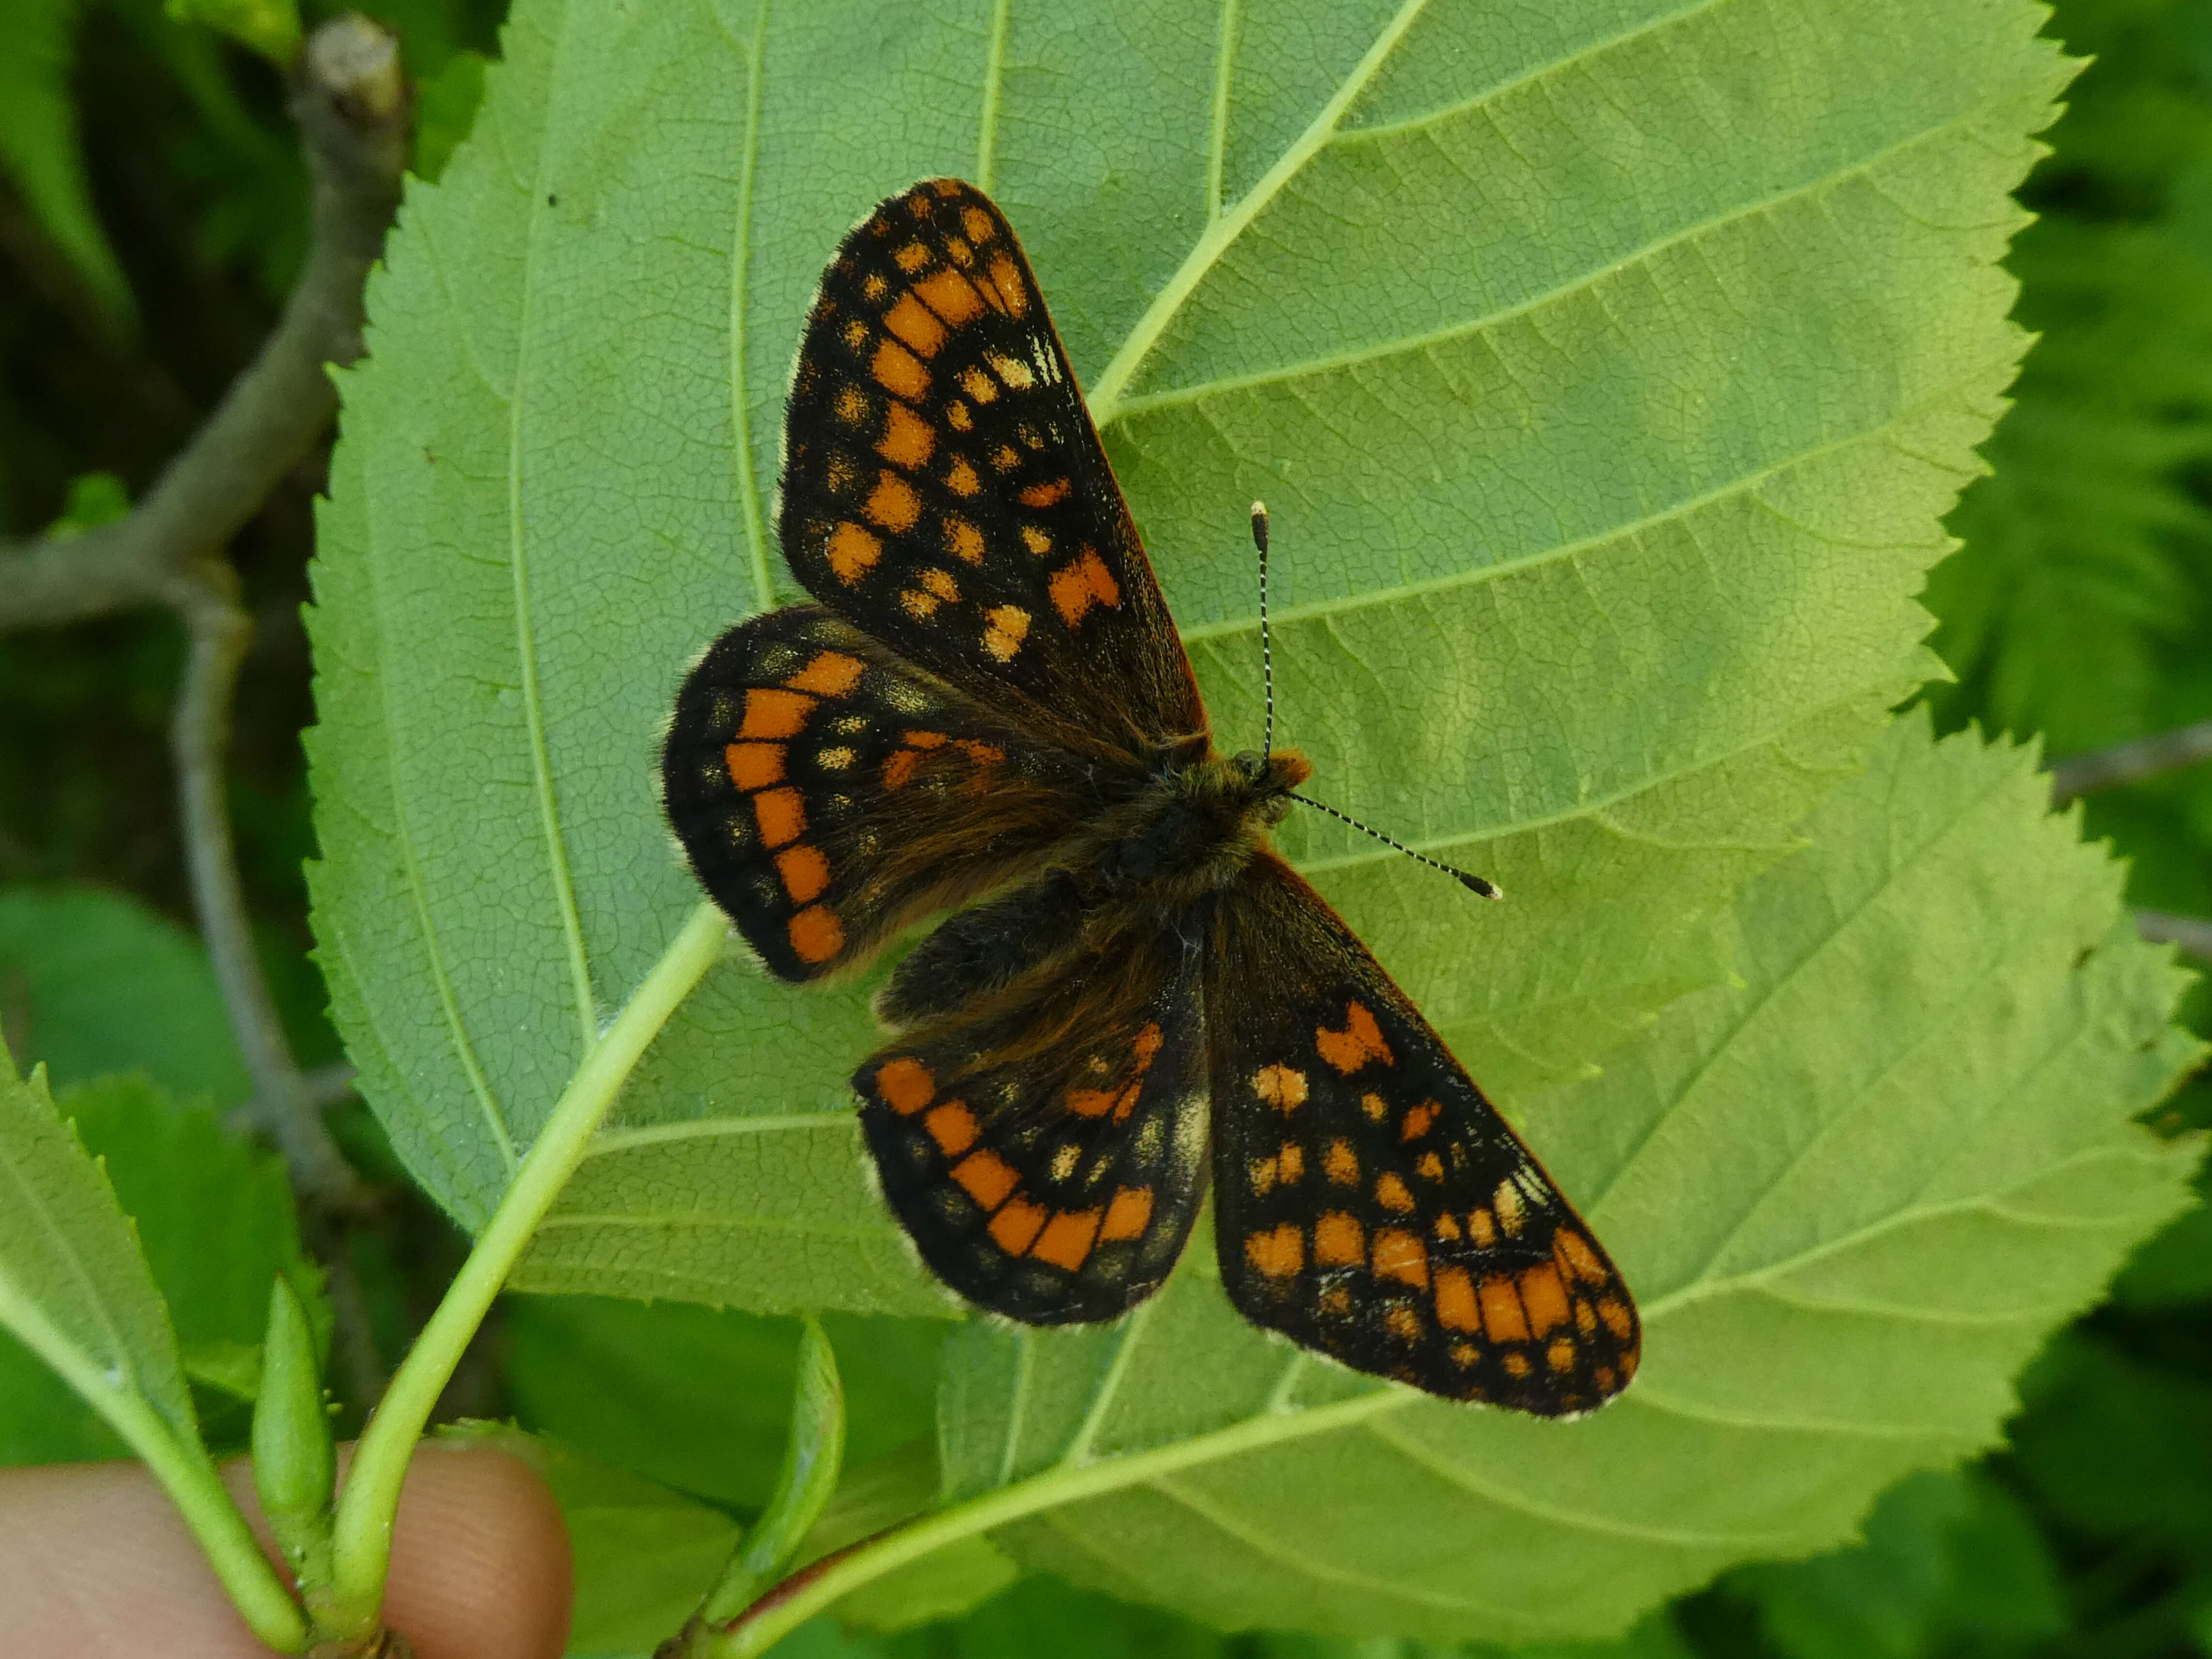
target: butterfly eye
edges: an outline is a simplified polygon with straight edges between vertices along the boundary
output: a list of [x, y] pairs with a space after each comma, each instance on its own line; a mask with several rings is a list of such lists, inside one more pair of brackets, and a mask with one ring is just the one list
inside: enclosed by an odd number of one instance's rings
[[1247, 750], [1236, 755], [1232, 763], [1241, 775], [1249, 781], [1258, 782], [1267, 770], [1267, 761], [1259, 752]]

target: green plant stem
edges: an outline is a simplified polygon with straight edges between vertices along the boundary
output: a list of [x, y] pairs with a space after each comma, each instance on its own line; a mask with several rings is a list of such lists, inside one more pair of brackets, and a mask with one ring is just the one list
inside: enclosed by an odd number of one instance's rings
[[175, 1504], [229, 1597], [260, 1641], [282, 1653], [304, 1652], [310, 1636], [306, 1615], [274, 1570], [206, 1453], [197, 1444], [185, 1444], [143, 1397], [121, 1386], [50, 1324], [40, 1310], [11, 1296], [5, 1280], [0, 1280], [0, 1304], [6, 1304], [2, 1324], [42, 1358], [98, 1413], [147, 1466]]
[[1269, 1413], [1158, 1449], [1078, 1464], [1063, 1463], [1025, 1480], [921, 1516], [817, 1561], [774, 1587], [740, 1617], [715, 1632], [708, 1651], [716, 1659], [753, 1659], [795, 1628], [862, 1585], [958, 1540], [989, 1531], [1036, 1512], [1144, 1482], [1188, 1466], [1348, 1426], [1423, 1398], [1411, 1390], [1387, 1388], [1333, 1403], [1291, 1413]]
[[727, 937], [727, 921], [714, 905], [701, 903], [618, 1016], [589, 1049], [520, 1167], [496, 1211], [406, 1358], [362, 1437], [337, 1501], [333, 1536], [334, 1598], [328, 1637], [358, 1638], [376, 1628], [389, 1562], [392, 1529], [406, 1468], [437, 1399], [524, 1249], [574, 1170], [638, 1059], [675, 1009], [721, 954]]

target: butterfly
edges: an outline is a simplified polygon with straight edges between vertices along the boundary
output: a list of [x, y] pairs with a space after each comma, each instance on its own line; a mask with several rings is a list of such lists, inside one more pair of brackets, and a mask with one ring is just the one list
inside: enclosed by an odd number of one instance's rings
[[787, 403], [778, 530], [791, 569], [815, 601], [757, 615], [718, 638], [683, 684], [663, 754], [663, 803], [692, 870], [772, 975], [798, 983], [853, 972], [917, 921], [950, 912], [891, 972], [875, 1004], [892, 1035], [851, 1079], [882, 1194], [930, 1270], [973, 1304], [1037, 1326], [1114, 1320], [1158, 1289], [1181, 1255], [1211, 1185], [1221, 1283], [1244, 1317], [1344, 1364], [1445, 1396], [1555, 1416], [1593, 1409], [1630, 1382], [1641, 1345], [1635, 1304], [1602, 1248], [1418, 1011], [1340, 918], [1267, 842], [1312, 768], [1294, 751], [1217, 751], [1192, 670], [1024, 252], [994, 202], [967, 183], [936, 178], [883, 201], [838, 247], [807, 318]]

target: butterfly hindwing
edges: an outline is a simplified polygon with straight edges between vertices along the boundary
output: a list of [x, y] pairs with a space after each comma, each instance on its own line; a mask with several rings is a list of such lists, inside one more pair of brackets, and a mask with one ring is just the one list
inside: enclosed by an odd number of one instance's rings
[[913, 661], [979, 696], [1003, 699], [1011, 692], [1133, 750], [1204, 726], [1190, 670], [1031, 270], [1009, 224], [984, 194], [956, 180], [934, 179], [885, 200], [840, 246], [806, 322], [787, 409], [779, 530], [794, 573], [812, 594]]
[[1211, 1042], [1218, 1246], [1224, 1287], [1246, 1317], [1352, 1366], [1445, 1395], [1556, 1416], [1592, 1410], [1627, 1384], [1638, 1362], [1640, 1332], [1632, 1299], [1593, 1236], [1422, 1017], [1325, 902], [1273, 854], [1261, 852], [1218, 905], [1206, 993]]
[[802, 605], [758, 615], [723, 635], [685, 679], [663, 754], [663, 795], [669, 819], [697, 877], [773, 972], [786, 980], [807, 981], [863, 963], [890, 932], [927, 910], [961, 902], [1000, 883], [1081, 823], [1088, 809], [1067, 757], [910, 665], [821, 606]]
[[1132, 929], [1104, 944], [1052, 959], [975, 1012], [927, 1023], [878, 1051], [855, 1073], [862, 1127], [886, 1199], [930, 1268], [957, 1292], [987, 1310], [1031, 1323], [1088, 1322], [1114, 1318], [1158, 1288], [1181, 1253], [1204, 1194], [1206, 1126], [1204, 1032], [1195, 956], [1159, 933]]

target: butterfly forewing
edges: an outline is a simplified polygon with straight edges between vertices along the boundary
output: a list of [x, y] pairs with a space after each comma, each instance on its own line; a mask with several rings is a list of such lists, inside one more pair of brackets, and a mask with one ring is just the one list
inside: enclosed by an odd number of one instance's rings
[[910, 665], [823, 607], [804, 605], [757, 616], [722, 635], [690, 673], [681, 693], [663, 756], [663, 803], [696, 876], [773, 972], [787, 980], [809, 980], [864, 962], [890, 931], [927, 909], [959, 902], [999, 883], [1081, 824], [1088, 810], [1074, 764], [1063, 754]]
[[1206, 980], [1214, 1117], [1217, 1241], [1224, 1287], [1246, 1316], [1353, 1367], [1446, 1395], [1557, 1416], [1593, 1409], [1627, 1384], [1638, 1362], [1639, 1326], [1632, 1302], [1609, 1261], [1545, 1173], [1415, 1009], [1327, 903], [1273, 854], [1262, 852], [1218, 906]]
[[1194, 682], [1027, 261], [1006, 221], [982, 193], [955, 180], [936, 179], [884, 201], [840, 246], [806, 322], [788, 407], [781, 506], [781, 542], [796, 574], [811, 593], [916, 663], [981, 696], [1018, 696], [1134, 750], [1203, 725]]
[[1204, 1037], [1196, 956], [1159, 933], [1134, 929], [1035, 971], [975, 1014], [934, 1020], [879, 1050], [855, 1074], [863, 1128], [885, 1196], [930, 1268], [962, 1296], [989, 1310], [1034, 1323], [1092, 1322], [1115, 1317], [1158, 1287], [1181, 1253], [1204, 1193], [1206, 1125]]

